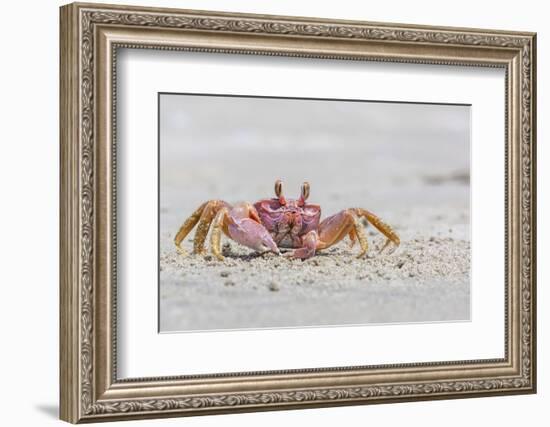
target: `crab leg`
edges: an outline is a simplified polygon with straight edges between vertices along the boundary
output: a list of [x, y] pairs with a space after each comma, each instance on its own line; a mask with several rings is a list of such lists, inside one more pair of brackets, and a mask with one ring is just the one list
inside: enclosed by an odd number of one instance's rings
[[368, 248], [368, 244], [367, 240], [366, 235], [362, 226], [359, 222], [357, 217], [353, 215], [353, 230], [355, 231], [355, 235], [360, 244], [361, 250], [357, 257], [360, 258], [364, 256], [367, 252]]
[[368, 222], [372, 224], [376, 228], [387, 238], [386, 242], [379, 252], [382, 252], [392, 241], [396, 247], [400, 245], [400, 239], [399, 237], [388, 224], [384, 223], [381, 219], [371, 212], [367, 210], [360, 208], [355, 208], [351, 210], [353, 210], [358, 216], [366, 218]]
[[210, 225], [215, 215], [221, 208], [229, 206], [226, 202], [219, 200], [212, 200], [202, 204], [183, 224], [180, 228], [174, 239], [177, 248], [180, 253], [185, 254], [185, 252], [180, 244], [198, 222], [198, 226], [194, 238], [194, 247], [193, 252], [200, 254], [205, 252], [204, 247], [204, 243], [210, 227]]
[[[223, 208], [218, 211], [215, 217], [213, 223], [213, 227], [210, 241], [212, 254], [220, 261], [224, 259], [222, 255], [221, 246], [221, 234], [223, 230], [228, 235], [227, 226], [227, 222], [228, 208]], [[225, 224], [225, 230], [223, 229]]]
[[337, 243], [347, 236], [351, 238], [352, 247], [357, 239], [361, 248], [358, 258], [364, 256], [368, 249], [368, 244], [365, 232], [359, 221], [359, 217], [364, 217], [378, 229], [383, 234], [387, 237], [387, 241], [380, 251], [386, 248], [391, 241], [398, 247], [400, 240], [398, 235], [386, 224], [378, 217], [365, 209], [357, 208], [351, 208], [340, 212], [322, 221], [319, 226], [319, 237], [316, 249], [318, 250], [325, 249]]
[[356, 212], [352, 209], [347, 209], [327, 218], [320, 223], [319, 228], [319, 241], [317, 245], [317, 250], [325, 249], [337, 243], [347, 236], [353, 236], [352, 241], [353, 243], [356, 238], [359, 242], [361, 250], [359, 257], [361, 257], [368, 251], [368, 242], [363, 228], [359, 222]]
[[215, 200], [209, 202], [202, 214], [194, 237], [194, 245], [193, 252], [197, 254], [203, 254], [206, 252], [204, 246], [205, 241], [213, 219], [217, 212], [221, 209], [228, 206], [227, 203], [219, 200]]
[[178, 252], [185, 255], [185, 250], [181, 247], [181, 243], [198, 222], [208, 202], [205, 202], [196, 210], [193, 213], [189, 218], [187, 218], [180, 228], [175, 237], [174, 242], [177, 248]]

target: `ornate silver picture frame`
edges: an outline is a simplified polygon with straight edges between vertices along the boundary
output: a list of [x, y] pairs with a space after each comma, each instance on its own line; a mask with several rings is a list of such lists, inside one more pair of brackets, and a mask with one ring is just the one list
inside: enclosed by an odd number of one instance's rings
[[[536, 392], [536, 35], [532, 33], [361, 22], [76, 3], [61, 7], [60, 116], [61, 155], [60, 256], [60, 418], [71, 423], [269, 410], [531, 393]], [[436, 64], [450, 66], [497, 67], [505, 71], [505, 86], [501, 92], [505, 102], [504, 158], [505, 230], [504, 314], [503, 358], [394, 364], [325, 367], [165, 377], [121, 378], [117, 375], [117, 302], [116, 115], [117, 56], [119, 49], [143, 49], [306, 58], [349, 61], [373, 61], [410, 64]]]

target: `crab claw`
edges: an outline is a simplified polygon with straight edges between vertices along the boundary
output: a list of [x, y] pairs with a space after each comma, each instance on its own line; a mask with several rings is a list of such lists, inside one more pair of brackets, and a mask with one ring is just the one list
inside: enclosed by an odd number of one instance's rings
[[237, 242], [258, 252], [273, 252], [279, 255], [281, 254], [271, 235], [264, 226], [253, 220], [248, 218], [242, 218], [244, 219], [236, 220], [228, 225], [228, 231], [231, 238]]

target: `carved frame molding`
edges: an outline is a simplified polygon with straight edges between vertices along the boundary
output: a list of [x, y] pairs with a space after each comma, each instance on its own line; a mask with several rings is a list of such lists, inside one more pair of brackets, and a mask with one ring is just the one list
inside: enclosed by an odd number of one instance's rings
[[[61, 419], [74, 422], [352, 404], [474, 396], [504, 393], [534, 393], [536, 380], [535, 299], [536, 260], [535, 111], [535, 34], [343, 21], [85, 4], [73, 4], [61, 7], [61, 242], [61, 345]], [[268, 372], [118, 381], [116, 375], [116, 264], [115, 201], [116, 187], [112, 185], [116, 159], [113, 149], [116, 120], [116, 49], [122, 47], [309, 57], [321, 58], [504, 67], [507, 73], [507, 195], [507, 255], [506, 356], [503, 360], [465, 361], [377, 367], [347, 367], [278, 372]], [[193, 388], [200, 383], [208, 385], [212, 391], [196, 393]], [[254, 383], [272, 375], [272, 383], [250, 388]]]

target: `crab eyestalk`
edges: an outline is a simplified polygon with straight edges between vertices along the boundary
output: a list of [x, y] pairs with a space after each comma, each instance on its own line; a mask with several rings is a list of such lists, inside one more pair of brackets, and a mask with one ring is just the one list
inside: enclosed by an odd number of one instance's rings
[[309, 196], [310, 192], [310, 186], [308, 182], [304, 182], [301, 187], [301, 192], [300, 197], [298, 201], [299, 206], [303, 206], [305, 203], [305, 202]]
[[275, 194], [278, 199], [279, 199], [279, 203], [282, 205], [286, 205], [286, 200], [283, 195], [282, 190], [282, 182], [279, 178], [275, 183]]

